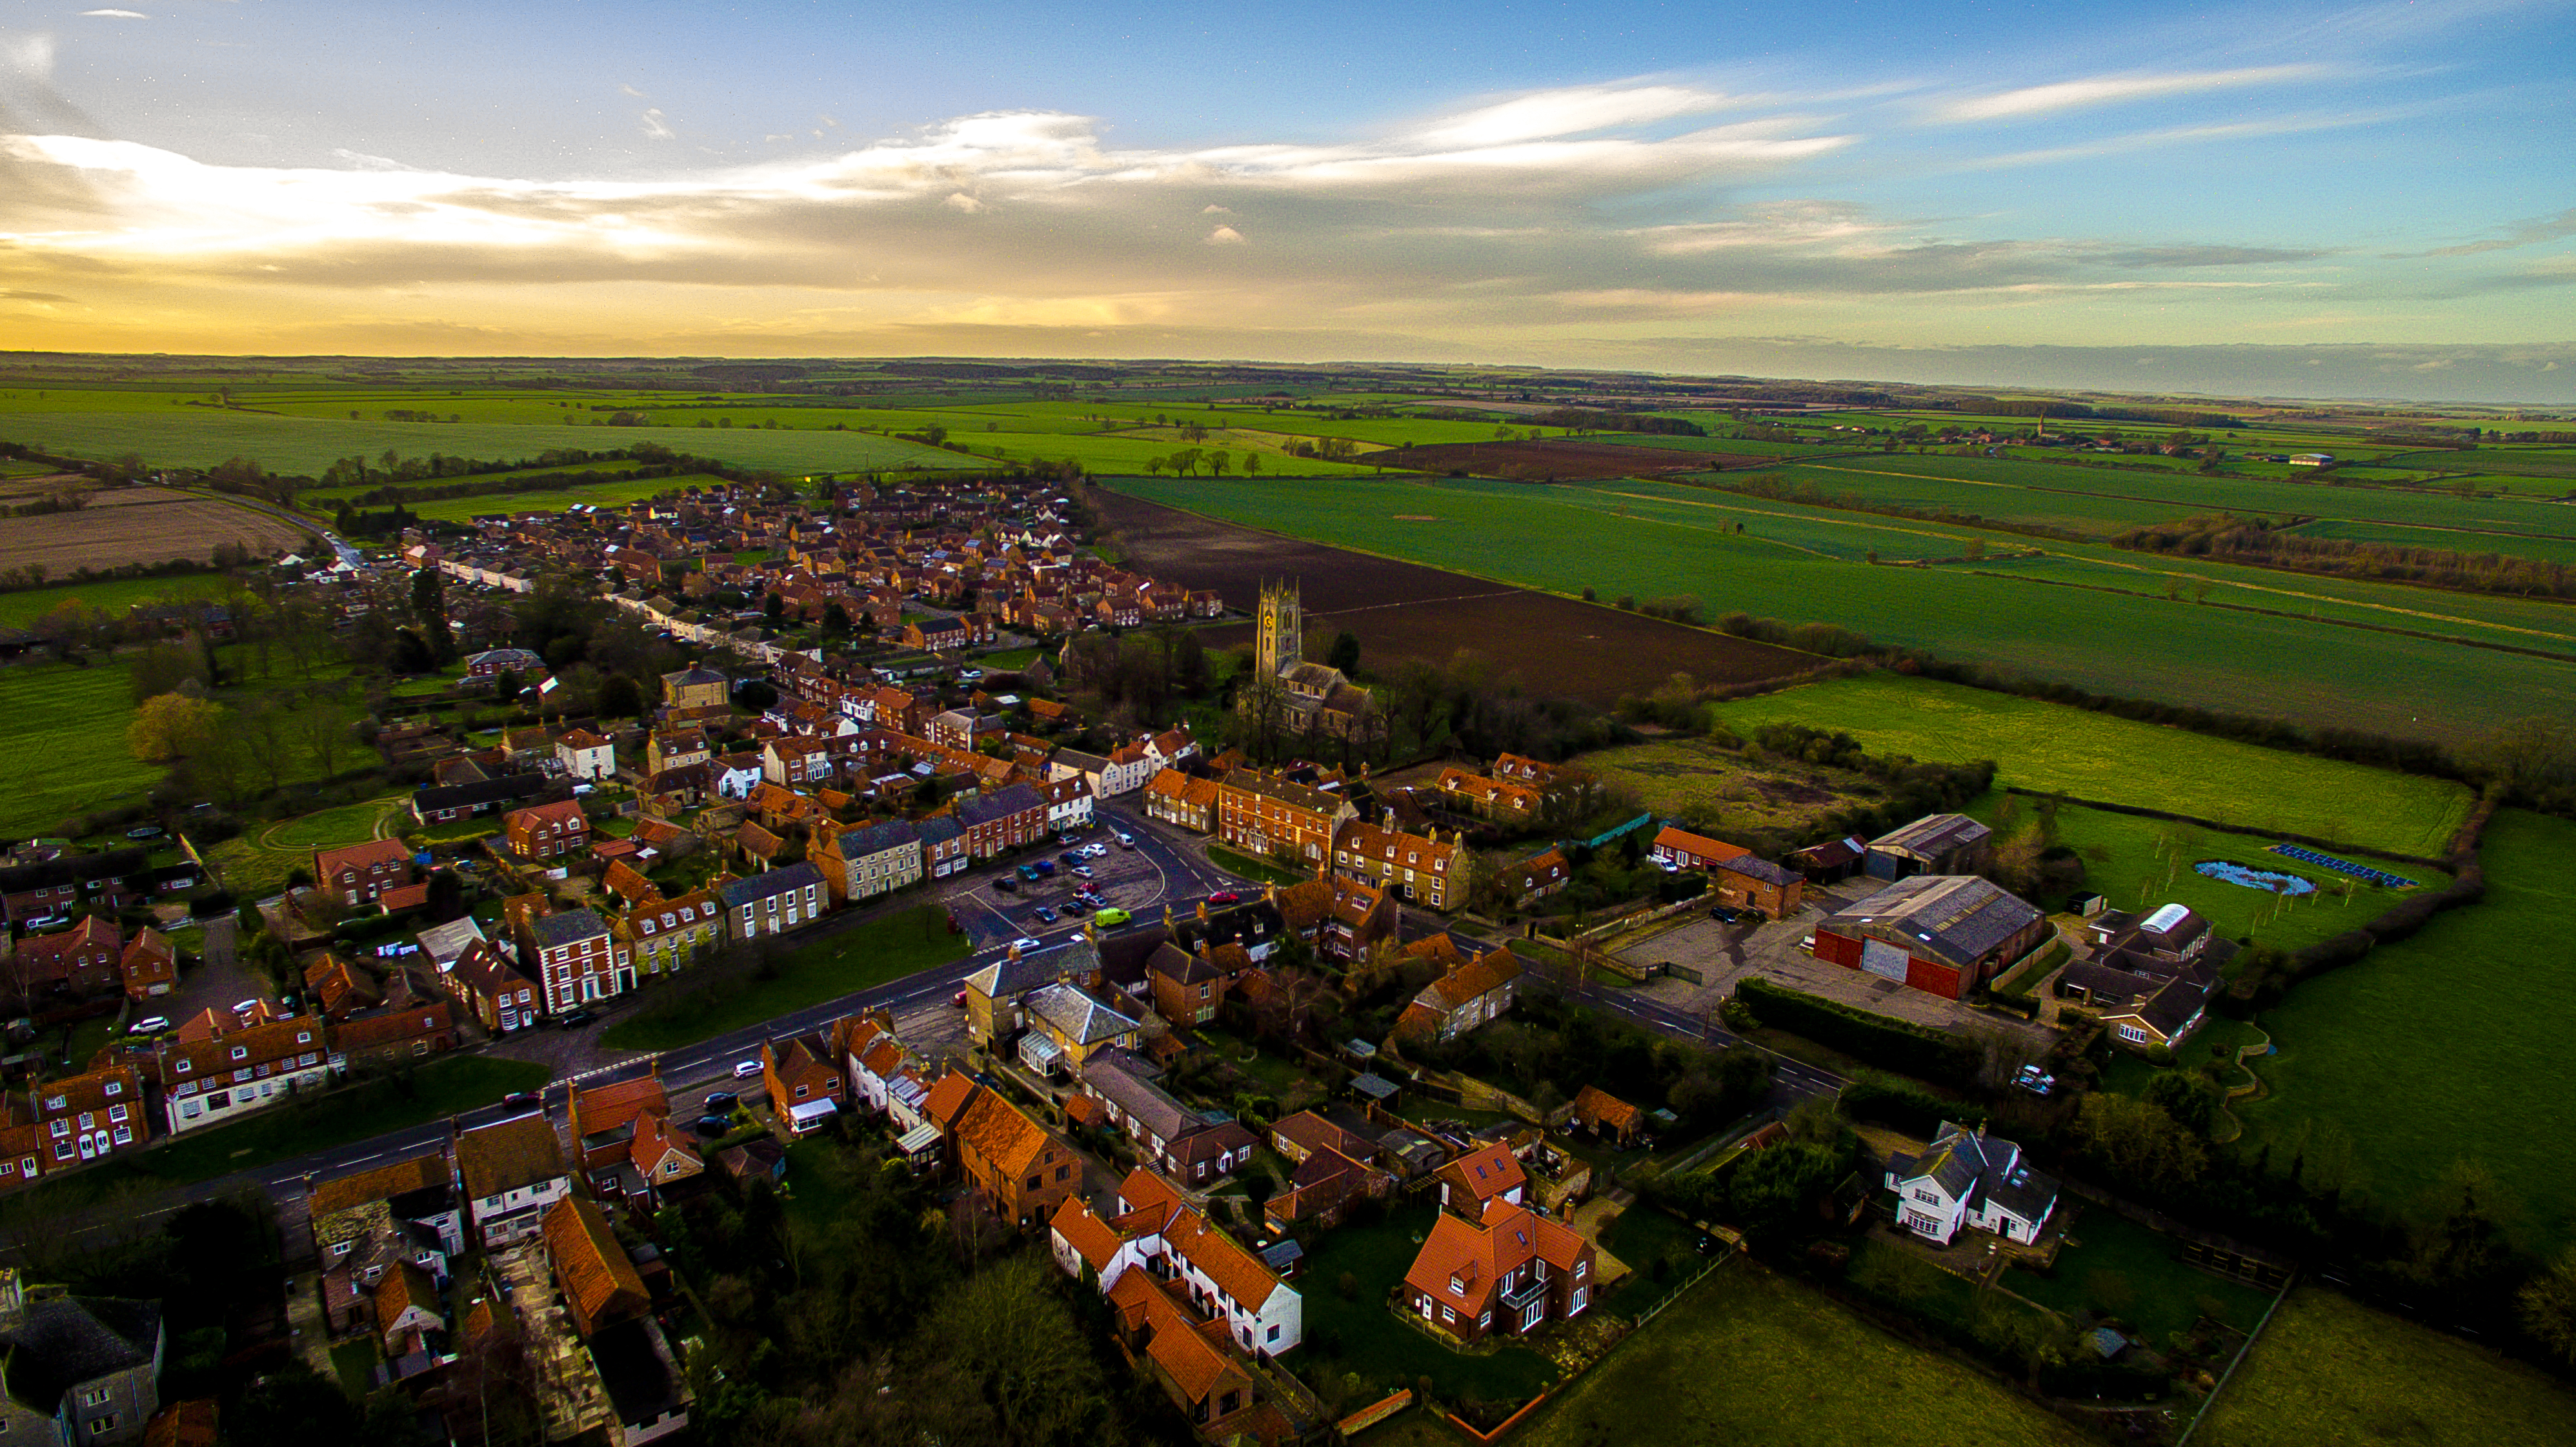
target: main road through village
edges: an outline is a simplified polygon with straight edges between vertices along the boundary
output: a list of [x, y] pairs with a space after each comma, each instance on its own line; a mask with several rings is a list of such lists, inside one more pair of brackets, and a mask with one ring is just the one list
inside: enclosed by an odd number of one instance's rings
[[[902, 1016], [956, 995], [967, 977], [1000, 957], [1014, 938], [1037, 938], [1043, 949], [1063, 948], [1081, 931], [1079, 921], [1038, 922], [1035, 892], [994, 887], [1013, 873], [1007, 867], [956, 877], [937, 896], [975, 945], [958, 960], [659, 1055], [609, 1050], [596, 1042], [607, 1022], [541, 1038], [558, 1076], [541, 1090], [539, 1109], [558, 1124], [566, 1117], [573, 1088], [629, 1079], [657, 1069], [679, 1112], [699, 1088], [733, 1085], [736, 1062], [757, 1060], [763, 1040], [812, 1029], [845, 1015], [881, 1008]], [[197, 1182], [124, 1194], [73, 1229], [79, 1233], [124, 1231], [156, 1221], [190, 1204], [258, 1188], [296, 1217], [307, 1182], [438, 1148], [452, 1133], [527, 1113], [528, 1108], [498, 1104]], [[1122, 930], [1160, 927], [1161, 910], [1188, 911], [1213, 892], [1256, 888], [1208, 859], [1202, 841], [1171, 837], [1124, 805], [1103, 804], [1086, 842], [1103, 842], [1122, 831], [1135, 845], [1087, 862], [1109, 902], [1135, 916]], [[1588, 1005], [1662, 1035], [1722, 1050], [1744, 1042], [1714, 1022], [1626, 992], [1576, 982], [1568, 992]], [[1771, 1108], [1784, 1109], [1803, 1097], [1833, 1094], [1847, 1081], [1808, 1065], [1775, 1056]], [[795, 938], [801, 946], [921, 902], [917, 896], [836, 914]], [[1402, 937], [1418, 940], [1448, 928], [1419, 910], [1403, 912]], [[1068, 880], [1061, 874], [1047, 889], [1055, 895]], [[1453, 928], [1463, 944], [1486, 943]]]

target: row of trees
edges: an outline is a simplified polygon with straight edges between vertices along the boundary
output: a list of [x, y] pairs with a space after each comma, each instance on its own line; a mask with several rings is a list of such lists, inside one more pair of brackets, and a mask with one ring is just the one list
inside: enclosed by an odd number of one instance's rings
[[2366, 540], [2315, 536], [2289, 531], [2301, 521], [2223, 516], [2196, 517], [2131, 529], [2113, 539], [2116, 546], [2138, 550], [2243, 563], [2339, 576], [2390, 579], [2472, 591], [2558, 598], [2576, 597], [2576, 572], [2564, 564], [2492, 551], [2481, 552], [2404, 546]]

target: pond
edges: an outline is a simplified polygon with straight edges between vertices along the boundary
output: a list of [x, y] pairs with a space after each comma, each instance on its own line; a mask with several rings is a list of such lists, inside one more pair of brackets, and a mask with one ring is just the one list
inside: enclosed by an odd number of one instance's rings
[[2195, 871], [2202, 875], [2240, 886], [2294, 896], [2315, 893], [2316, 885], [2308, 879], [2287, 873], [2260, 869], [2225, 860], [2203, 860], [2194, 865]]

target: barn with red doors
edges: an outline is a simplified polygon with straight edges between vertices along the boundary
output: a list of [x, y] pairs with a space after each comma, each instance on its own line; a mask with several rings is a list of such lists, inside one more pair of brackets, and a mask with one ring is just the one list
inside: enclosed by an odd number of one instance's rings
[[1814, 957], [1948, 998], [1960, 999], [2044, 942], [2050, 930], [2042, 911], [1989, 881], [1973, 876], [1924, 875], [1897, 882], [1822, 922], [1815, 930]]

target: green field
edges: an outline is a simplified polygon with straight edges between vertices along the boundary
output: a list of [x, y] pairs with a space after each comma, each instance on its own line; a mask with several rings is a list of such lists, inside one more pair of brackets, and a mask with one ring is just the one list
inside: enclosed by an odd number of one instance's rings
[[558, 512], [577, 505], [616, 507], [693, 487], [721, 486], [723, 480], [704, 473], [645, 479], [609, 477], [594, 485], [511, 493], [492, 493], [404, 504], [413, 514], [432, 520], [462, 522], [477, 516], [531, 512]]
[[[1286, 534], [1568, 594], [1595, 587], [1601, 597], [1697, 597], [1710, 617], [1731, 611], [1840, 625], [1878, 641], [2120, 696], [2142, 696], [2396, 735], [2459, 739], [2510, 718], [2554, 710], [2576, 713], [2576, 660], [2500, 652], [2450, 639], [2576, 654], [2576, 613], [2557, 605], [2164, 558], [2056, 542], [2034, 561], [2004, 557], [2024, 542], [1967, 528], [1768, 502], [1674, 484], [1622, 483], [1597, 488], [1409, 478], [1327, 480], [1117, 479], [1116, 490]], [[1929, 568], [1860, 566], [1872, 551], [1883, 561], [1963, 556], [1983, 540], [1988, 562]], [[2192, 599], [2204, 581], [2214, 605], [2202, 606]]]
[[[289, 873], [301, 867], [309, 872], [314, 851], [374, 840], [379, 821], [397, 810], [410, 796], [402, 794], [325, 810], [262, 827], [213, 846], [207, 853], [227, 889], [246, 899], [264, 899], [284, 890]], [[408, 822], [407, 812], [398, 822]]]
[[1830, 1301], [1745, 1258], [1729, 1261], [1534, 1415], [1513, 1440], [1516, 1447], [1594, 1447], [1597, 1443], [1722, 1442], [1734, 1447], [1820, 1447], [1884, 1440], [1912, 1447], [2009, 1447], [2090, 1442], [2085, 1434], [1945, 1356], [1903, 1344]]
[[[2140, 910], [2171, 902], [2187, 905], [2209, 920], [2217, 934], [2228, 939], [2251, 938], [2292, 950], [2360, 926], [2402, 896], [2364, 886], [2344, 895], [2339, 884], [2347, 877], [2266, 852], [2267, 839], [2066, 805], [2055, 812], [2054, 839], [2085, 856], [2082, 889], [2103, 894], [2113, 909]], [[2316, 893], [2292, 897], [2239, 886], [2196, 873], [2191, 866], [2204, 859], [2220, 859], [2309, 879], [2318, 886]], [[2404, 871], [2427, 889], [2444, 888], [2450, 876], [2440, 870], [2409, 864]], [[2037, 800], [2020, 798], [2006, 832], [2028, 826], [2037, 817]], [[1968, 811], [1992, 823], [2006, 802], [1998, 791]], [[2050, 896], [2037, 901], [2054, 909], [2063, 901]]]
[[0, 670], [0, 747], [22, 765], [13, 771], [13, 786], [0, 793], [0, 835], [19, 836], [52, 832], [67, 816], [136, 800], [163, 776], [162, 768], [136, 761], [126, 747], [125, 730], [133, 712], [128, 667], [105, 659], [85, 667], [56, 664], [14, 666]]
[[1999, 761], [1998, 782], [2102, 802], [2150, 807], [2255, 828], [2301, 834], [2398, 853], [2438, 856], [2467, 811], [2470, 796], [2459, 784], [2267, 749], [2015, 696], [1882, 672], [1719, 705], [1717, 714], [1740, 735], [1777, 721], [1850, 732], [1878, 756], [1901, 755], [1942, 762]]
[[0, 594], [0, 626], [22, 627], [69, 602], [120, 616], [142, 603], [191, 601], [219, 597], [224, 584], [220, 574], [199, 573], [160, 578], [128, 578], [66, 584]]
[[2405, 1447], [2539, 1447], [2576, 1441], [2576, 1393], [2526, 1366], [2316, 1287], [2299, 1289], [2281, 1308], [2206, 1416], [2192, 1441], [2205, 1447], [2310, 1447], [2333, 1443], [2385, 1443]]
[[106, 459], [134, 451], [159, 466], [211, 467], [233, 456], [249, 457], [275, 472], [319, 477], [336, 459], [354, 454], [374, 457], [389, 448], [409, 457], [435, 452], [481, 459], [528, 458], [558, 448], [602, 449], [651, 443], [745, 467], [801, 472], [970, 467], [976, 463], [955, 453], [861, 432], [670, 427], [604, 427], [495, 423], [420, 423], [336, 420], [166, 406], [154, 410], [18, 411], [0, 402], [0, 439], [41, 445], [48, 450]]
[[2568, 1198], [2565, 1141], [2576, 1136], [2576, 1100], [2559, 1088], [2567, 1041], [2576, 1031], [2576, 958], [2565, 942], [2576, 935], [2576, 888], [2568, 869], [2576, 855], [2576, 823], [2508, 809], [2490, 822], [2481, 851], [2489, 891], [2481, 903], [2441, 914], [2412, 939], [2378, 948], [2361, 961], [2300, 984], [2261, 1020], [2281, 1051], [2258, 1068], [2274, 1090], [2268, 1098], [2237, 1107], [2255, 1140], [2270, 1139], [2277, 1160], [2309, 1125], [2335, 1123], [2350, 1135], [2368, 1194], [2402, 1214], [2410, 1213], [2456, 1159], [2475, 1159], [2492, 1170], [2520, 1208], [2508, 1227], [2526, 1241], [2549, 1245], [2576, 1236], [2576, 1204]]
[[692, 985], [685, 978], [648, 993], [637, 1012], [604, 1030], [600, 1043], [611, 1049], [663, 1051], [754, 1024], [962, 958], [969, 948], [968, 936], [948, 932], [942, 906], [926, 904], [875, 919], [790, 950], [781, 960], [776, 978], [763, 981], [746, 977], [712, 985]]
[[2377, 543], [2397, 547], [2452, 551], [2472, 555], [2494, 554], [2502, 557], [2525, 558], [2565, 565], [2576, 565], [2576, 539], [2532, 536], [2485, 531], [2432, 528], [2378, 522], [2332, 520], [2305, 524], [2289, 531], [2291, 535]]

